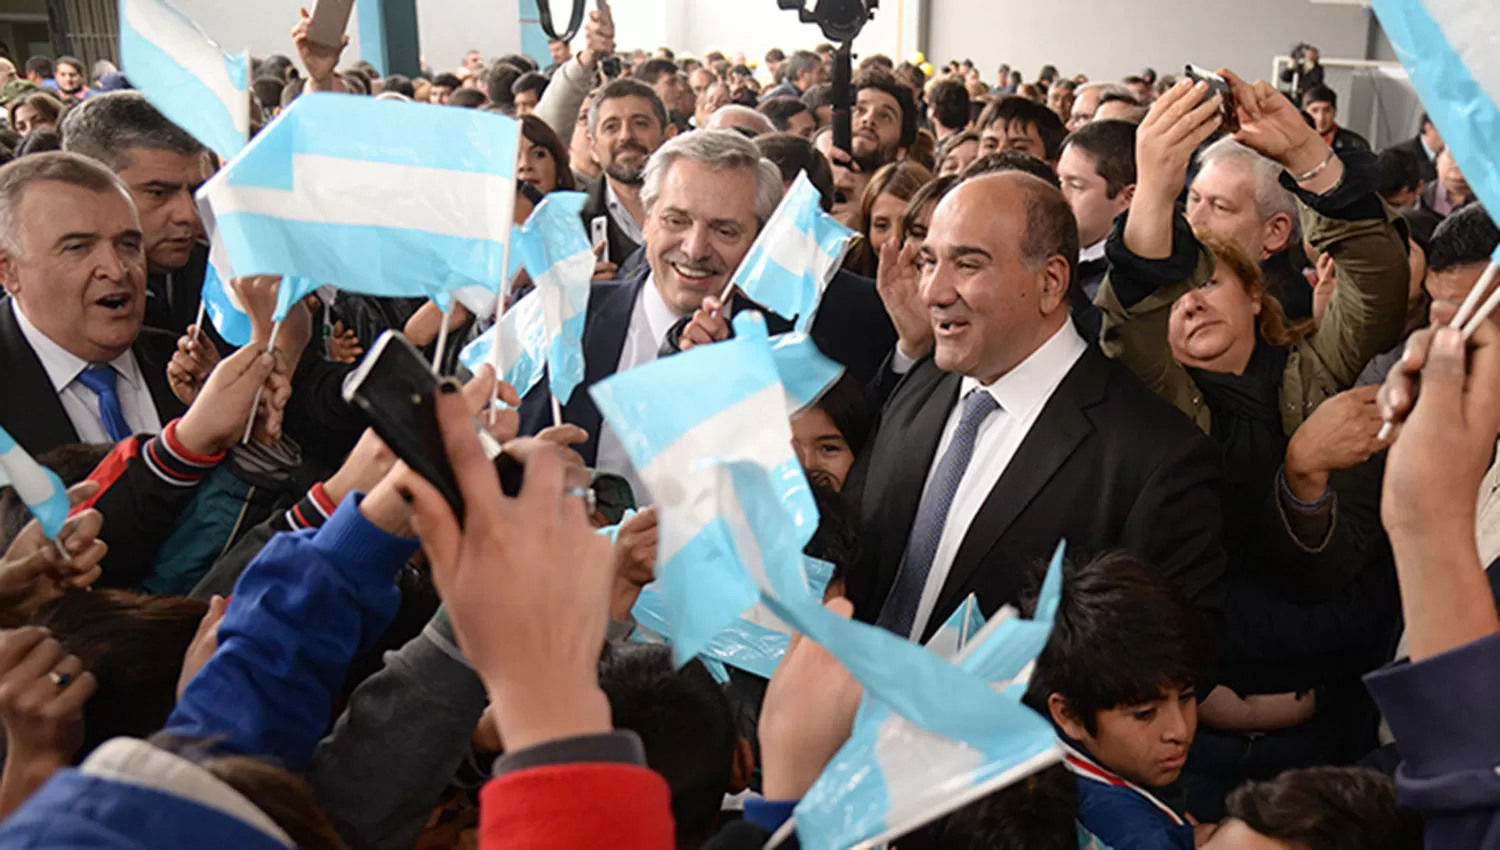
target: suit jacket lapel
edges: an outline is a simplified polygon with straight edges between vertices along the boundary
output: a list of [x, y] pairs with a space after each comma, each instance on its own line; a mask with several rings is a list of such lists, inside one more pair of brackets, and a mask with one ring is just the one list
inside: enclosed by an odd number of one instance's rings
[[163, 427], [172, 420], [185, 413], [186, 408], [172, 391], [166, 375], [166, 370], [171, 351], [175, 349], [175, 338], [169, 333], [163, 333], [150, 328], [143, 328], [133, 348], [137, 361], [147, 385]]
[[634, 306], [646, 279], [642, 276], [616, 285], [596, 286], [590, 300], [584, 335], [585, 379], [564, 409], [564, 420], [577, 425], [589, 432], [589, 439], [582, 451], [585, 461], [591, 464], [597, 460], [598, 436], [603, 419], [588, 392], [588, 388], [615, 373], [625, 344]]
[[0, 418], [17, 442], [34, 455], [54, 447], [78, 442], [78, 436], [41, 362], [26, 340], [15, 318], [13, 301], [6, 295], [0, 302], [0, 360], [5, 380], [5, 415]]
[[[1050, 398], [969, 527], [939, 596], [935, 611], [939, 613], [950, 610], [959, 603], [975, 572], [1024, 510], [1041, 491], [1094, 428], [1083, 409], [1102, 398], [1104, 374], [1101, 368], [1103, 356], [1091, 347], [1083, 355]], [[941, 625], [941, 620], [935, 614], [928, 626]]]

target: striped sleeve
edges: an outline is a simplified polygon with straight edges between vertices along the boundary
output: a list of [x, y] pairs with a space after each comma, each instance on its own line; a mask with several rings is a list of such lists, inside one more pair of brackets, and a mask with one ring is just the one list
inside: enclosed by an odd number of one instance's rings
[[142, 451], [142, 456], [147, 468], [162, 481], [175, 487], [194, 487], [204, 478], [223, 460], [225, 453], [210, 456], [196, 454], [187, 450], [176, 436], [177, 427], [180, 420], [172, 420], [161, 434], [147, 442]]
[[326, 492], [322, 482], [314, 485], [302, 499], [285, 513], [285, 521], [291, 530], [297, 530], [321, 527], [332, 515], [337, 508], [337, 504]]

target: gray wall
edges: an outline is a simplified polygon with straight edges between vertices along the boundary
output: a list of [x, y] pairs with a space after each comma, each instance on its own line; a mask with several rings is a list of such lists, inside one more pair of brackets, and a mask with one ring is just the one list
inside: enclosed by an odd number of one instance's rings
[[928, 56], [935, 64], [953, 59], [972, 58], [990, 79], [1001, 62], [1009, 63], [1031, 81], [1045, 63], [1055, 64], [1064, 75], [1087, 74], [1092, 80], [1116, 79], [1150, 66], [1162, 74], [1180, 74], [1188, 61], [1205, 67], [1228, 67], [1246, 75], [1267, 76], [1274, 55], [1287, 53], [1294, 42], [1305, 41], [1318, 45], [1325, 57], [1364, 58], [1368, 33], [1368, 12], [1356, 6], [1313, 3], [1306, 0], [966, 0], [930, 0], [931, 22]]

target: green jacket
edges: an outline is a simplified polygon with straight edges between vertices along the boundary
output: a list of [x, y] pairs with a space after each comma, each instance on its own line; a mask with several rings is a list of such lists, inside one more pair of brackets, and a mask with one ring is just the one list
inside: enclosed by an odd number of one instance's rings
[[[1337, 286], [1319, 328], [1290, 346], [1280, 395], [1283, 430], [1289, 437], [1324, 400], [1352, 386], [1367, 361], [1399, 342], [1406, 321], [1409, 283], [1405, 224], [1374, 192], [1374, 156], [1365, 151], [1340, 154], [1347, 168], [1344, 183], [1326, 197], [1301, 192], [1284, 174], [1282, 183], [1297, 196], [1303, 230], [1317, 253], [1330, 252], [1337, 264]], [[1173, 357], [1167, 333], [1172, 305], [1184, 293], [1210, 280], [1216, 259], [1196, 238], [1180, 213], [1174, 222], [1172, 257], [1153, 261], [1135, 256], [1123, 245], [1123, 218], [1107, 243], [1111, 269], [1094, 302], [1104, 314], [1100, 345], [1106, 355], [1121, 362], [1163, 398], [1191, 417], [1206, 432], [1210, 431], [1210, 411], [1201, 392], [1185, 368]]]

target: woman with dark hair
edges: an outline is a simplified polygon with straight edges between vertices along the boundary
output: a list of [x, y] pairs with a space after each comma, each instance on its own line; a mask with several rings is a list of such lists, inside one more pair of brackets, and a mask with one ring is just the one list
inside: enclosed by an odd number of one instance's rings
[[573, 191], [576, 186], [568, 152], [558, 136], [544, 121], [533, 115], [527, 115], [519, 119], [522, 124], [522, 133], [518, 151], [517, 178], [531, 185], [544, 195], [557, 190]]
[[852, 249], [844, 265], [845, 269], [867, 277], [874, 278], [878, 267], [880, 248], [898, 234], [900, 220], [911, 198], [925, 185], [933, 179], [931, 172], [920, 165], [909, 161], [902, 161], [885, 166], [875, 173], [861, 197], [856, 229], [863, 238]]
[[34, 91], [13, 99], [7, 105], [7, 115], [11, 128], [23, 136], [27, 136], [39, 129], [55, 129], [59, 122], [65, 105], [49, 92], [41, 91]]
[[847, 373], [839, 378], [817, 402], [792, 420], [794, 447], [809, 479], [834, 491], [841, 490], [858, 455], [865, 447], [874, 423], [874, 412], [864, 388]]
[[899, 246], [904, 250], [911, 247], [908, 243], [914, 242], [918, 246], [926, 237], [933, 212], [938, 203], [952, 187], [957, 180], [957, 174], [941, 175], [923, 186], [909, 199], [906, 209], [899, 222], [896, 237]]

